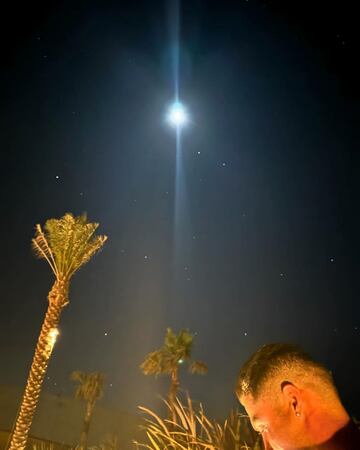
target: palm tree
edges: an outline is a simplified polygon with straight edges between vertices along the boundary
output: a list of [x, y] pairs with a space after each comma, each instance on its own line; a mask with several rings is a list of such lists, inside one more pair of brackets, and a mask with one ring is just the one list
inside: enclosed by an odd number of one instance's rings
[[86, 215], [75, 217], [68, 212], [62, 218], [46, 220], [44, 231], [40, 225], [36, 225], [35, 236], [32, 240], [32, 247], [38, 257], [46, 260], [55, 276], [55, 281], [48, 295], [48, 307], [40, 333], [22, 401], [15, 425], [13, 434], [8, 449], [13, 450], [25, 449], [28, 435], [31, 425], [50, 357], [58, 334], [58, 327], [62, 310], [69, 302], [68, 297], [70, 280], [77, 270], [91, 259], [94, 254], [102, 247], [107, 238], [106, 236], [96, 236], [95, 232], [99, 224], [95, 223], [88, 223]]
[[87, 373], [79, 371], [74, 371], [71, 375], [71, 380], [79, 382], [75, 392], [75, 397], [86, 401], [87, 402], [85, 418], [84, 419], [83, 428], [80, 437], [80, 448], [85, 449], [87, 448], [87, 444], [90, 425], [96, 402], [103, 396], [103, 386], [105, 378], [104, 374], [99, 372]]
[[[188, 369], [191, 374], [206, 374], [208, 369], [204, 362], [191, 360], [191, 355], [194, 336], [187, 329], [182, 329], [177, 336], [170, 328], [167, 328], [163, 346], [159, 349], [149, 353], [144, 361], [140, 366], [141, 369], [145, 375], [154, 375], [156, 376], [165, 374], [170, 376], [170, 383], [168, 395], [168, 399], [171, 411], [173, 411], [180, 384], [179, 379], [179, 368], [181, 364], [188, 364]], [[172, 412], [172, 417], [175, 417]]]

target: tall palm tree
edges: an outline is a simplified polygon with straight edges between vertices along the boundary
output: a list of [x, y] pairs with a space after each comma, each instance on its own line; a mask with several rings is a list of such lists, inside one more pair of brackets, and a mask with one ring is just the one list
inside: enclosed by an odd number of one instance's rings
[[79, 382], [75, 392], [75, 397], [86, 401], [87, 402], [83, 428], [80, 437], [80, 448], [85, 449], [87, 448], [87, 444], [90, 425], [96, 402], [103, 396], [103, 386], [105, 378], [104, 374], [99, 372], [87, 373], [79, 371], [74, 371], [71, 375], [71, 380]]
[[44, 231], [40, 225], [36, 225], [35, 236], [32, 240], [32, 247], [38, 257], [46, 260], [55, 276], [55, 281], [48, 295], [48, 306], [37, 344], [21, 405], [9, 447], [10, 450], [17, 450], [25, 448], [29, 432], [39, 397], [42, 385], [58, 331], [58, 326], [62, 310], [69, 302], [68, 297], [70, 280], [77, 270], [91, 259], [94, 254], [102, 247], [107, 238], [106, 236], [96, 236], [95, 232], [99, 224], [95, 223], [88, 223], [86, 215], [76, 217], [68, 213], [59, 219], [51, 219], [46, 221]]
[[[188, 364], [188, 369], [191, 374], [206, 374], [208, 369], [205, 363], [191, 359], [194, 335], [185, 329], [181, 329], [177, 336], [170, 328], [167, 328], [163, 346], [159, 349], [149, 353], [144, 361], [140, 366], [141, 369], [145, 375], [154, 375], [156, 376], [165, 374], [170, 376], [170, 383], [168, 395], [170, 410], [173, 411], [180, 384], [179, 379], [179, 366], [183, 364]], [[175, 417], [173, 413], [171, 417]]]

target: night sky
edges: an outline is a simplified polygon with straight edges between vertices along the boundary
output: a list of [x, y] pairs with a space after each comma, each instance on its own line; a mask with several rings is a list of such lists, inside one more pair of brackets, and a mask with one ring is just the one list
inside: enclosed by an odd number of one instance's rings
[[59, 1], [45, 7], [39, 4], [16, 5], [4, 15], [1, 36], [1, 254], [1, 361], [0, 383], [24, 385], [45, 311], [47, 294], [52, 282], [51, 269], [32, 255], [30, 243], [35, 224], [68, 212], [87, 212], [90, 220], [100, 222], [100, 232], [110, 236], [103, 251], [75, 276], [45, 385], [45, 389], [70, 396], [74, 390], [68, 379], [72, 370], [104, 371], [107, 375], [104, 403], [134, 414], [138, 404], [154, 406], [166, 392], [166, 382], [142, 375], [138, 367], [148, 352], [160, 347], [166, 328], [188, 328], [196, 334], [193, 356], [209, 364], [208, 376], [183, 376], [183, 385], [213, 416], [222, 417], [236, 402], [233, 389], [240, 366], [259, 345], [275, 341], [291, 341], [303, 346], [332, 370], [348, 410], [360, 416], [356, 400], [360, 395], [359, 218], [359, 158], [359, 73], [355, 66], [359, 49], [355, 40], [355, 2], [254, 1], [184, 0], [180, 12], [180, 96], [191, 116], [191, 123], [182, 131], [182, 163], [176, 196], [176, 160], [175, 133], [163, 118], [174, 97], [174, 47], [176, 43], [176, 1]]

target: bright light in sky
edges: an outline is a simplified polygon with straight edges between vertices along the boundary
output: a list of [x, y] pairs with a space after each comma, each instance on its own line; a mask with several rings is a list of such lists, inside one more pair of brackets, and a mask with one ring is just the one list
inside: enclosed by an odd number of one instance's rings
[[169, 109], [167, 117], [167, 119], [170, 124], [175, 127], [181, 127], [185, 125], [188, 121], [188, 116], [186, 111], [183, 105], [179, 102], [175, 102]]

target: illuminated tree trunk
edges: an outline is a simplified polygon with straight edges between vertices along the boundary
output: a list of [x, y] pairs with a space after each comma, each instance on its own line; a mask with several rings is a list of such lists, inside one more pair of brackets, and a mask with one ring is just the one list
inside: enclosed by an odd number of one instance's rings
[[90, 424], [92, 417], [95, 405], [95, 402], [87, 402], [86, 412], [82, 431], [80, 437], [80, 448], [84, 449], [84, 450], [88, 447], [87, 446]]
[[57, 333], [57, 329], [63, 307], [68, 303], [68, 282], [56, 280], [48, 296], [48, 307], [38, 340], [33, 360], [26, 385], [25, 391], [18, 416], [15, 425], [14, 431], [9, 446], [9, 450], [21, 450], [25, 448], [33, 418], [35, 412], [51, 354], [56, 340]]
[[180, 383], [179, 384], [178, 371], [178, 367], [176, 367], [171, 373], [171, 380], [168, 397], [169, 401], [170, 411], [170, 419], [174, 422], [176, 422], [176, 415], [174, 406], [175, 404], [178, 391]]

